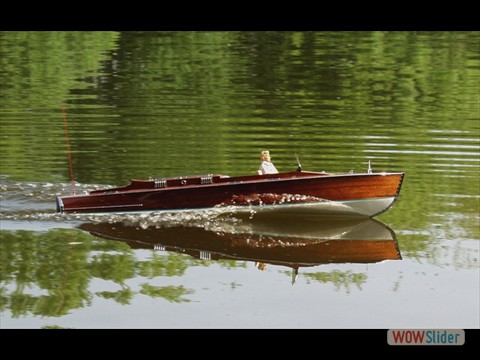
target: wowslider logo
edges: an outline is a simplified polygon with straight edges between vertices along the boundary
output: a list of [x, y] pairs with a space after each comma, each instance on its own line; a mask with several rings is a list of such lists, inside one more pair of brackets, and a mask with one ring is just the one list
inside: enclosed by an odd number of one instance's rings
[[463, 345], [465, 342], [465, 332], [461, 329], [443, 329], [445, 330], [437, 329], [391, 329], [387, 331], [387, 343], [390, 345]]

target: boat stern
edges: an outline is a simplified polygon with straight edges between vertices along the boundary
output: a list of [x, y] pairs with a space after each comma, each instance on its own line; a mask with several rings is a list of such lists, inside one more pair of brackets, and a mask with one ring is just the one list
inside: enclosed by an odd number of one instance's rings
[[59, 196], [57, 196], [56, 199], [56, 211], [62, 213], [64, 212], [64, 206], [62, 198]]

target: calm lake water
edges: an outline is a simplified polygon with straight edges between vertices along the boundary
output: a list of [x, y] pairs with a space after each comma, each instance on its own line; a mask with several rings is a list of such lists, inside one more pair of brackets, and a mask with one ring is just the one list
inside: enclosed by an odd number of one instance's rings
[[[0, 226], [1, 328], [480, 328], [480, 32], [4, 32], [0, 34]], [[254, 173], [259, 165], [259, 152], [268, 148], [279, 171], [295, 170], [297, 154], [305, 170], [335, 172], [366, 172], [369, 160], [374, 171], [404, 171], [406, 175], [398, 203], [375, 220], [359, 222], [333, 222], [324, 220], [282, 219], [266, 223], [210, 212], [138, 215], [64, 215], [55, 213], [55, 195], [72, 193], [62, 110], [66, 106], [72, 163], [77, 193], [112, 185], [127, 185], [131, 179], [215, 173], [238, 175]]]

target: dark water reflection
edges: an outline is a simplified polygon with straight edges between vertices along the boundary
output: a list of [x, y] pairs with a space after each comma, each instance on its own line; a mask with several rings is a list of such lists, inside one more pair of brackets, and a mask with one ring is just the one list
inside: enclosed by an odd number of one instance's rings
[[383, 224], [372, 220], [354, 221], [344, 221], [318, 220], [314, 221], [290, 220], [285, 218], [282, 223], [277, 219], [273, 222], [253, 222], [236, 226], [233, 233], [222, 231], [210, 231], [203, 228], [188, 227], [154, 228], [143, 229], [139, 227], [108, 223], [94, 224], [82, 224], [80, 228], [89, 232], [93, 235], [107, 239], [123, 241], [133, 248], [143, 248], [179, 252], [204, 260], [218, 260], [222, 259], [250, 261], [263, 264], [262, 269], [268, 264], [280, 265], [292, 268], [296, 274], [299, 268], [331, 263], [365, 263], [399, 259], [401, 258], [394, 232]]
[[[49, 323], [41, 317], [54, 317], [60, 325], [76, 327], [193, 327], [211, 324], [213, 313], [219, 327], [417, 327], [479, 327], [480, 179], [480, 32], [47, 32], [0, 32], [0, 204], [2, 327], [41, 327]], [[130, 248], [124, 241], [104, 240], [76, 228], [81, 224], [119, 223], [118, 219], [77, 218], [55, 214], [55, 195], [71, 193], [70, 178], [61, 107], [67, 108], [73, 167], [79, 192], [110, 185], [127, 185], [132, 178], [156, 178], [211, 173], [238, 175], [255, 173], [260, 150], [269, 149], [278, 170], [295, 170], [297, 153], [305, 170], [334, 172], [365, 171], [370, 160], [374, 171], [403, 171], [406, 175], [399, 201], [379, 219], [395, 231], [403, 260], [365, 264], [329, 263], [299, 270], [295, 285], [291, 287], [288, 266], [270, 264], [262, 273], [254, 266], [256, 259], [207, 261], [179, 253]], [[157, 218], [159, 244], [167, 246], [187, 229], [199, 231], [190, 238], [206, 240], [194, 248], [221, 242], [211, 219], [192, 214], [189, 218]], [[231, 243], [222, 243], [222, 249], [206, 248], [209, 253], [230, 257]], [[151, 219], [128, 220], [128, 226], [151, 227]], [[152, 298], [162, 302], [162, 310], [151, 305]], [[252, 235], [252, 243], [264, 244], [258, 235]], [[291, 303], [301, 304], [293, 312]], [[313, 299], [323, 300], [321, 308]]]

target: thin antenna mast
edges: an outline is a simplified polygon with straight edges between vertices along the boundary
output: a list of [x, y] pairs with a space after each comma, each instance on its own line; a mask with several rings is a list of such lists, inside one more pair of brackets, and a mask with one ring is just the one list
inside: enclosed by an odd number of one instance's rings
[[76, 195], [76, 191], [74, 177], [73, 168], [72, 163], [70, 146], [68, 129], [66, 113], [64, 105], [62, 105], [63, 118], [64, 122], [64, 126], [66, 138], [67, 151], [69, 163], [70, 176], [72, 185], [72, 189], [73, 195]]

